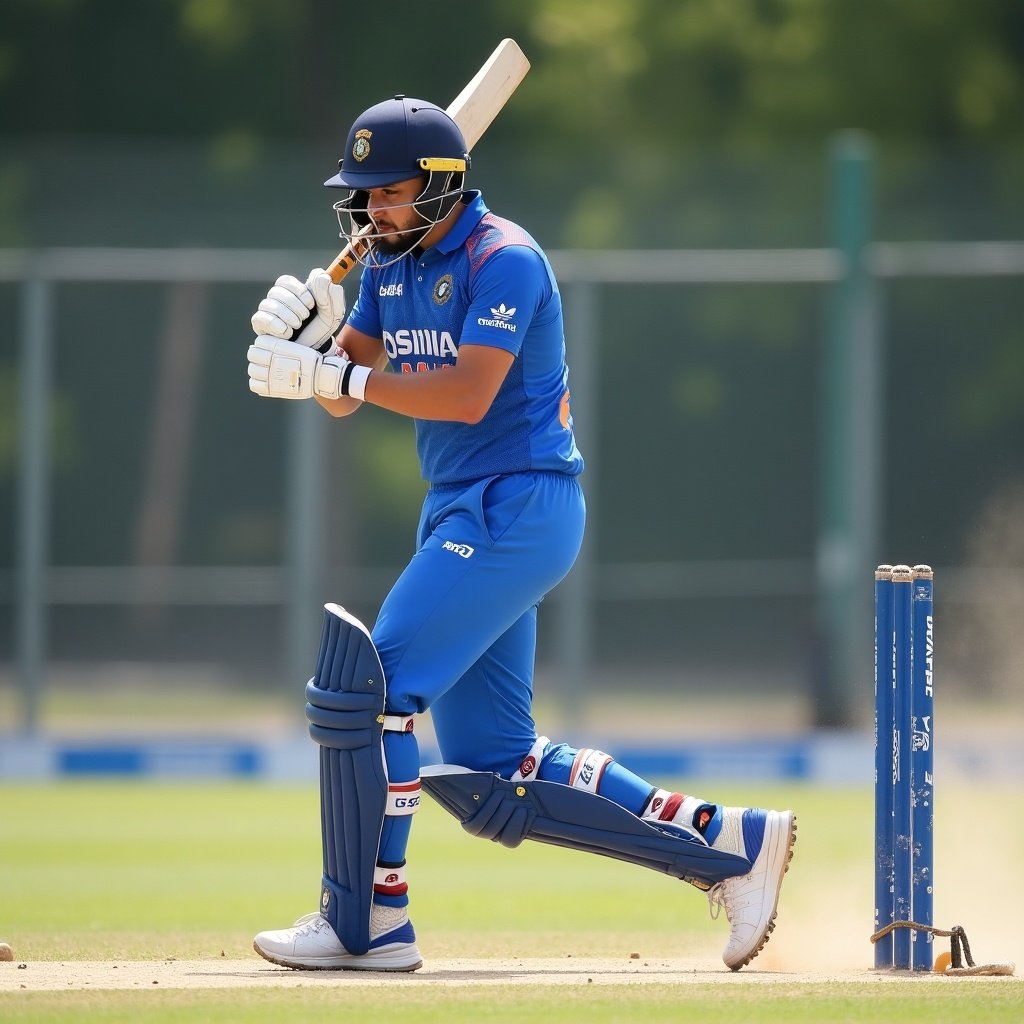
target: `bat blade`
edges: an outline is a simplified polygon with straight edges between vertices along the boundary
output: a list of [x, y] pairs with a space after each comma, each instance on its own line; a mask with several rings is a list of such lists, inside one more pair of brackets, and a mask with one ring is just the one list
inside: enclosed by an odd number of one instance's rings
[[505, 38], [469, 83], [449, 106], [446, 111], [458, 125], [466, 140], [468, 150], [473, 148], [523, 80], [530, 68], [530, 63], [517, 43], [510, 38]]
[[[497, 46], [488, 59], [446, 110], [462, 131], [469, 151], [475, 146], [529, 71], [530, 63], [517, 43], [510, 38], [506, 38]], [[356, 244], [350, 243], [327, 269], [334, 282], [339, 284], [357, 266]]]

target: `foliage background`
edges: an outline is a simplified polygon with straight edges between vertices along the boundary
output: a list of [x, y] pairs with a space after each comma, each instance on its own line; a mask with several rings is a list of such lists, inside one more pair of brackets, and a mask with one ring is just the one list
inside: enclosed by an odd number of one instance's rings
[[[838, 132], [858, 128], [872, 141], [875, 179], [872, 237], [893, 241], [1024, 239], [1024, 6], [1014, 0], [671, 0], [502, 0], [478, 3], [355, 5], [312, 0], [0, 0], [0, 246], [217, 246], [335, 252], [337, 231], [323, 187], [354, 113], [396, 91], [446, 102], [502, 36], [516, 37], [534, 62], [531, 75], [475, 152], [473, 178], [496, 210], [525, 224], [547, 249], [828, 246], [829, 151]], [[826, 297], [820, 286], [753, 286], [605, 288], [601, 293], [599, 386], [588, 436], [601, 452], [601, 474], [589, 488], [598, 563], [814, 558], [817, 512], [819, 355]], [[942, 566], [1011, 569], [1009, 598], [1021, 601], [1024, 464], [1024, 304], [1019, 278], [893, 282], [884, 296], [886, 342], [884, 559], [906, 551]], [[161, 286], [64, 285], [59, 296], [53, 554], [56, 565], [144, 564], [139, 510], [156, 451], [151, 436], [160, 351], [173, 327], [176, 298]], [[189, 434], [188, 470], [166, 559], [181, 565], [277, 565], [285, 549], [281, 417], [249, 399], [240, 376], [249, 313], [263, 290], [239, 285], [211, 288], [199, 299], [204, 351]], [[687, 674], [730, 689], [763, 688], [800, 697], [813, 670], [813, 593], [764, 601], [603, 601], [594, 659], [617, 680], [623, 667], [649, 669], [654, 689]], [[274, 609], [166, 609], [154, 621], [131, 609], [65, 608], [52, 628], [54, 658], [67, 664], [116, 660], [213, 664], [228, 677], [278, 688], [279, 617]], [[345, 590], [346, 568], [401, 566], [409, 550], [420, 492], [406, 424], [371, 411], [332, 437], [329, 501], [334, 528], [324, 542], [333, 598]], [[994, 627], [990, 608], [955, 594], [961, 631], [983, 631], [983, 647], [948, 631], [947, 664], [980, 691], [1020, 699], [1015, 615]], [[0, 519], [13, 524], [16, 473], [17, 289], [0, 283]], [[342, 599], [371, 619], [381, 592], [371, 587]], [[9, 602], [0, 629], [0, 658], [9, 658], [14, 640]], [[13, 531], [3, 528], [0, 571], [14, 566]], [[558, 647], [550, 632], [542, 638], [542, 659]], [[109, 370], [130, 386], [104, 386]]]

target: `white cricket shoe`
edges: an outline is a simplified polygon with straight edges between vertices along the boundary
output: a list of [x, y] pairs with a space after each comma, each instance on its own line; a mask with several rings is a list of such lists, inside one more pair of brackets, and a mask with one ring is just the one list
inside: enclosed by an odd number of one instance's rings
[[734, 971], [749, 963], [765, 945], [774, 927], [782, 882], [792, 857], [796, 834], [796, 818], [792, 812], [744, 808], [724, 808], [722, 831], [711, 846], [748, 858], [753, 866], [749, 874], [729, 878], [714, 885], [708, 892], [712, 918], [716, 918], [723, 907], [730, 925], [730, 935], [722, 954], [725, 964]]
[[406, 909], [374, 905], [371, 910], [370, 934], [371, 940], [369, 951], [362, 955], [352, 955], [347, 951], [326, 919], [317, 911], [298, 919], [293, 927], [281, 930], [261, 932], [254, 939], [253, 947], [258, 954], [270, 962], [289, 968], [311, 970], [354, 970], [404, 972], [414, 971], [422, 966], [422, 959], [415, 943], [415, 934]]

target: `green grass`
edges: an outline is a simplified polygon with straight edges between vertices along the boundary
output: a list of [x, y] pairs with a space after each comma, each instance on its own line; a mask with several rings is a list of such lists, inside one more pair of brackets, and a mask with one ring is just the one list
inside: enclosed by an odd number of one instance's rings
[[640, 1022], [680, 1022], [684, 1024], [757, 1024], [786, 1021], [790, 1024], [834, 1024], [869, 1021], [890, 1024], [919, 1021], [935, 1024], [984, 1024], [1020, 1021], [1022, 1007], [1020, 986], [989, 986], [980, 1000], [977, 989], [981, 983], [956, 983], [922, 992], [912, 981], [880, 991], [873, 987], [846, 984], [815, 990], [810, 986], [677, 986], [611, 989], [590, 987], [453, 989], [411, 991], [405, 986], [399, 999], [375, 990], [325, 991], [279, 990], [245, 993], [217, 990], [151, 993], [37, 993], [0, 1002], [4, 1022], [116, 1022], [157, 1021], [169, 1024], [192, 1024], [197, 1021], [228, 1022], [339, 1020], [354, 1022], [412, 1021], [445, 1024], [455, 1021], [520, 1023], [528, 1018], [550, 1022], [592, 1021], [596, 1024], [636, 1024]]
[[[247, 784], [62, 783], [0, 786], [0, 938], [11, 943], [20, 961], [252, 958], [251, 934], [288, 923], [317, 904], [320, 860], [318, 797], [315, 787]], [[519, 1021], [539, 1013], [546, 1022], [578, 1021], [928, 1021], [1018, 1021], [1024, 1018], [1024, 987], [1017, 981], [926, 978], [880, 984], [750, 982], [724, 972], [721, 983], [515, 987], [497, 980], [485, 986], [437, 988], [395, 978], [395, 990], [319, 985], [320, 974], [296, 989], [32, 992], [0, 994], [0, 1021], [308, 1021], [330, 1012], [350, 1020]], [[446, 957], [594, 957], [716, 959], [724, 941], [724, 921], [712, 922], [700, 893], [651, 871], [534, 844], [512, 851], [470, 838], [429, 800], [417, 817], [410, 851], [409, 878], [420, 947], [428, 960]], [[796, 807], [800, 823], [796, 858], [786, 886], [778, 930], [757, 965], [774, 971], [768, 952], [801, 973], [838, 961], [869, 971], [871, 828], [869, 791], [701, 786], [708, 797]], [[1006, 859], [1007, 899], [1018, 898], [1017, 872], [1024, 852], [1021, 823], [997, 811], [1013, 804], [1016, 794], [989, 790], [968, 797], [974, 818], [1001, 830], [994, 845]], [[978, 887], [944, 874], [950, 896], [937, 898], [938, 924], [954, 911], [971, 936], [976, 959], [1012, 959], [1013, 950], [1001, 947], [1014, 932], [972, 931]], [[959, 856], [958, 829], [947, 857]]]
[[[0, 791], [7, 826], [0, 841], [0, 869], [13, 884], [4, 899], [4, 921], [16, 935], [23, 958], [95, 959], [97, 955], [135, 959], [156, 956], [248, 955], [252, 932], [287, 923], [318, 903], [320, 862], [319, 803], [315, 787], [266, 787], [258, 785], [196, 785], [67, 783], [55, 786], [7, 786]], [[641, 939], [662, 942], [664, 955], [678, 955], [678, 930], [719, 934], [702, 897], [660, 875], [612, 861], [533, 844], [512, 851], [471, 838], [429, 800], [415, 821], [408, 868], [418, 929], [447, 955], [558, 955], [579, 950], [583, 940], [592, 955], [614, 955]], [[842, 831], [817, 833], [834, 847], [844, 841]], [[848, 794], [841, 798], [856, 806], [861, 796]], [[801, 815], [811, 813], [809, 793]]]

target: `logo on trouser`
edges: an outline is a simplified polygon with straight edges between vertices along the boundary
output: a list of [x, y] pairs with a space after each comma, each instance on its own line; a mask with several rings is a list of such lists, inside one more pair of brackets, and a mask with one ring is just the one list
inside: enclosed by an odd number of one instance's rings
[[322, 912], [326, 913], [330, 905], [331, 897], [331, 892], [328, 887], [324, 886], [322, 890], [321, 901], [321, 908]]
[[442, 550], [450, 551], [466, 559], [470, 558], [474, 553], [475, 549], [470, 545], [448, 541], [444, 541], [442, 545]]

